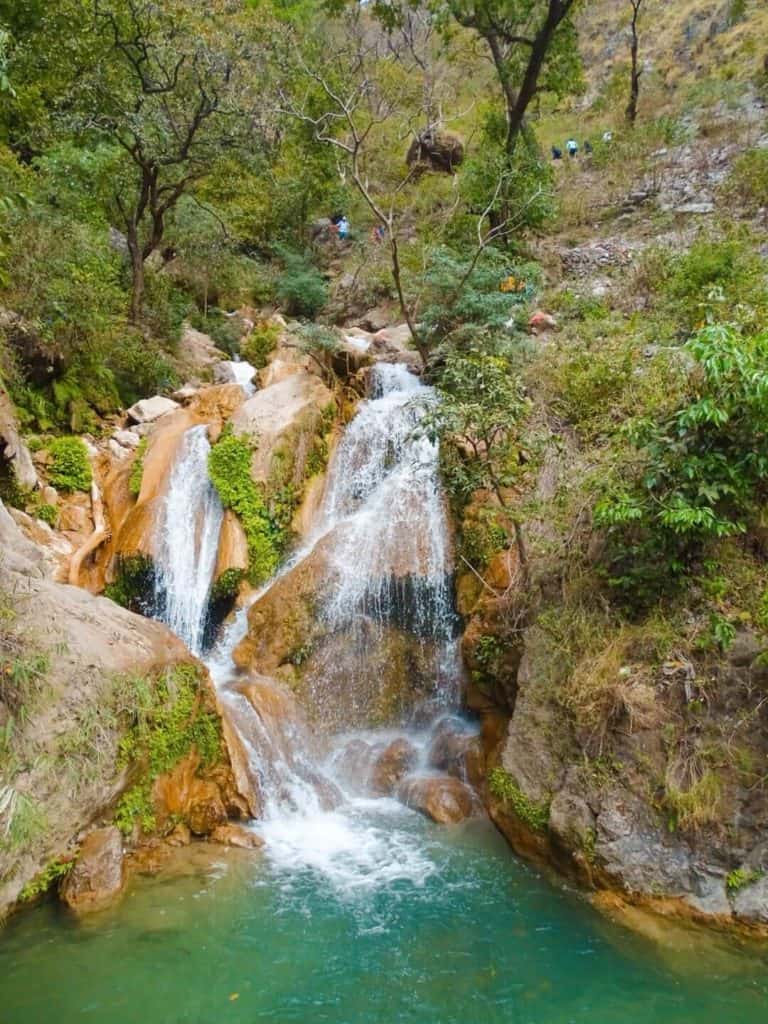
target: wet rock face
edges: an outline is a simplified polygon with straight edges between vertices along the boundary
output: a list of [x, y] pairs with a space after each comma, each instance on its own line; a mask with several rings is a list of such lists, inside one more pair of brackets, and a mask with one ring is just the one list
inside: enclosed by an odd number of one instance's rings
[[398, 738], [387, 745], [375, 761], [371, 774], [371, 788], [374, 793], [381, 795], [389, 795], [395, 792], [400, 782], [416, 763], [417, 757], [417, 751], [411, 742], [404, 738]]
[[60, 888], [60, 897], [65, 904], [76, 913], [81, 914], [103, 909], [120, 896], [125, 884], [125, 873], [122, 838], [118, 829], [114, 826], [96, 830], [88, 835], [82, 845], [75, 865], [65, 877]]
[[430, 767], [454, 776], [462, 780], [468, 779], [474, 784], [478, 775], [477, 763], [482, 753], [479, 735], [468, 728], [466, 723], [453, 716], [447, 716], [438, 722], [433, 732], [433, 736], [428, 755], [428, 763]]
[[264, 840], [253, 831], [241, 825], [234, 823], [228, 823], [217, 826], [209, 836], [210, 841], [224, 845], [245, 849], [259, 849], [264, 846]]
[[472, 792], [469, 787], [457, 779], [449, 776], [424, 776], [405, 779], [398, 791], [398, 798], [409, 807], [420, 812], [440, 824], [456, 824], [471, 816], [474, 810], [474, 801]]

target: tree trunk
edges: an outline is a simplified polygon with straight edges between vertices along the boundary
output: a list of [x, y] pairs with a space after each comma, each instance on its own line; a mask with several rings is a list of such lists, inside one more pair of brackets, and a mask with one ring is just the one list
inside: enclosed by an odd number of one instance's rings
[[131, 295], [129, 313], [129, 318], [134, 325], [141, 320], [144, 294], [144, 260], [138, 237], [138, 233], [134, 230], [130, 230], [127, 238], [129, 251], [131, 259], [131, 272], [132, 276], [131, 287]]
[[634, 125], [637, 118], [641, 71], [638, 58], [639, 50], [639, 43], [637, 27], [640, 8], [642, 0], [632, 0], [633, 14], [631, 25], [632, 36], [631, 41], [631, 74], [630, 97], [626, 112], [626, 118], [629, 125]]

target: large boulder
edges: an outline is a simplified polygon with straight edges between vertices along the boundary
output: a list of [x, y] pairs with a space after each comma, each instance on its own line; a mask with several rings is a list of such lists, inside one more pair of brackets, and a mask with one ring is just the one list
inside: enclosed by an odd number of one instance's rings
[[380, 795], [389, 795], [395, 792], [400, 783], [416, 763], [418, 756], [416, 749], [412, 743], [404, 737], [400, 737], [388, 744], [376, 759], [371, 774], [371, 787], [374, 792]]
[[471, 816], [476, 808], [472, 791], [461, 781], [451, 776], [442, 776], [436, 775], [408, 778], [402, 783], [398, 791], [398, 798], [408, 806], [420, 812], [440, 824], [456, 824]]
[[127, 410], [127, 415], [132, 422], [140, 424], [150, 423], [179, 408], [178, 403], [167, 397], [157, 395], [150, 398], [140, 400]]
[[30, 490], [36, 488], [38, 484], [37, 474], [29, 451], [20, 435], [12, 402], [6, 392], [0, 387], [0, 473], [4, 462], [8, 465], [15, 481], [19, 488]]
[[452, 132], [433, 128], [422, 131], [412, 142], [407, 153], [406, 162], [410, 168], [419, 168], [453, 174], [464, 161], [464, 145], [459, 136]]
[[216, 345], [210, 336], [192, 328], [187, 325], [184, 329], [178, 347], [178, 357], [187, 375], [209, 374], [216, 363], [227, 357]]
[[60, 897], [69, 908], [79, 914], [101, 910], [116, 900], [122, 893], [126, 881], [122, 837], [118, 829], [112, 826], [95, 830], [87, 835], [81, 847], [74, 865], [64, 878], [59, 891]]
[[233, 416], [232, 425], [236, 434], [251, 437], [257, 442], [251, 465], [251, 477], [258, 482], [267, 482], [273, 457], [279, 447], [297, 447], [301, 437], [316, 432], [323, 410], [333, 402], [333, 394], [318, 378], [302, 370], [259, 391], [242, 405]]

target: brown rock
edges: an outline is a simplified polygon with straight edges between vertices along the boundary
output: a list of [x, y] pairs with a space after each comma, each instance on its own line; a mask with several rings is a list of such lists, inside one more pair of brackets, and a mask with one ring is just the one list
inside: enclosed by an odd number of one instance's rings
[[71, 909], [80, 914], [102, 909], [120, 896], [125, 885], [125, 872], [121, 834], [115, 826], [94, 830], [86, 838], [82, 845], [75, 865], [65, 877], [60, 887], [60, 897]]
[[398, 738], [385, 747], [374, 763], [371, 775], [371, 789], [378, 794], [387, 795], [394, 793], [401, 781], [415, 764], [417, 759], [417, 751], [411, 742], [404, 738]]
[[467, 777], [467, 759], [472, 751], [473, 755], [480, 747], [479, 735], [469, 729], [465, 723], [455, 717], [445, 717], [437, 725], [434, 731], [428, 757], [428, 763], [430, 767], [447, 773], [463, 780]]
[[195, 835], [208, 835], [217, 825], [227, 821], [227, 816], [220, 789], [213, 780], [199, 778], [197, 774], [200, 764], [199, 756], [193, 751], [177, 764], [171, 772], [157, 779], [154, 786], [154, 796], [160, 819], [172, 817], [178, 817], [184, 820]]
[[246, 849], [258, 849], [264, 846], [263, 838], [251, 830], [239, 824], [229, 822], [218, 826], [209, 834], [209, 840], [216, 843]]
[[231, 569], [238, 569], [245, 570], [248, 566], [248, 545], [245, 532], [238, 518], [231, 510], [227, 509], [224, 514], [220, 535], [215, 576], [217, 580], [225, 572]]
[[185, 823], [181, 822], [175, 826], [171, 832], [166, 836], [165, 841], [169, 846], [178, 847], [189, 845], [192, 839], [190, 828]]
[[399, 799], [408, 806], [419, 811], [439, 824], [451, 824], [460, 822], [470, 816], [474, 809], [474, 801], [472, 791], [462, 781], [450, 776], [424, 776], [406, 780], [400, 787], [398, 794]]

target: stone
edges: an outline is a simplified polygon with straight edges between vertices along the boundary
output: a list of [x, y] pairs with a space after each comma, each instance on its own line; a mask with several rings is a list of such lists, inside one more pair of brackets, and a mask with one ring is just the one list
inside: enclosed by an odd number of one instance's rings
[[557, 323], [554, 317], [540, 310], [536, 310], [529, 319], [528, 326], [532, 333], [539, 333], [556, 327]]
[[595, 816], [584, 799], [576, 793], [563, 789], [554, 796], [550, 805], [549, 818], [549, 828], [551, 833], [558, 838], [567, 850], [576, 851], [593, 842], [595, 837]]
[[263, 838], [249, 828], [233, 822], [227, 822], [216, 827], [209, 836], [209, 841], [229, 846], [245, 849], [261, 849], [265, 844]]
[[410, 741], [402, 737], [388, 744], [375, 760], [371, 773], [371, 787], [374, 792], [380, 795], [390, 795], [394, 793], [400, 783], [417, 761], [417, 750]]
[[51, 485], [47, 484], [41, 488], [40, 494], [42, 502], [56, 507], [58, 505], [59, 497], [57, 490]]
[[213, 378], [216, 384], [228, 384], [232, 383], [242, 385], [251, 381], [256, 371], [247, 363], [242, 361], [238, 362], [231, 360], [222, 360], [213, 366]]
[[227, 815], [220, 789], [214, 781], [199, 777], [200, 759], [196, 752], [193, 751], [174, 766], [173, 770], [157, 779], [153, 788], [153, 796], [160, 821], [175, 818], [185, 821], [192, 833], [199, 836], [208, 835], [219, 825], [227, 821]]
[[387, 362], [403, 362], [416, 370], [420, 369], [420, 358], [410, 344], [412, 337], [410, 329], [406, 323], [395, 326], [390, 326], [376, 332], [373, 337], [369, 350], [376, 360]]
[[430, 767], [454, 776], [463, 780], [466, 775], [466, 760], [471, 751], [479, 748], [479, 737], [474, 730], [470, 731], [465, 722], [454, 716], [446, 716], [439, 721], [434, 729], [427, 759]]
[[19, 487], [30, 490], [38, 487], [38, 478], [30, 452], [20, 436], [12, 402], [6, 392], [0, 388], [0, 463], [4, 460], [9, 463], [14, 477]]
[[175, 847], [181, 847], [189, 845], [192, 840], [191, 829], [183, 822], [179, 822], [165, 838], [166, 843], [170, 846]]
[[423, 167], [438, 172], [453, 174], [458, 167], [464, 162], [464, 144], [459, 136], [452, 132], [428, 127], [414, 138], [407, 152], [406, 162], [409, 167]]
[[732, 902], [734, 915], [740, 920], [752, 924], [768, 925], [768, 874], [738, 889], [732, 897]]
[[122, 448], [136, 449], [140, 443], [141, 439], [139, 435], [134, 430], [118, 429], [112, 435], [112, 439], [116, 441]]
[[201, 389], [193, 384], [185, 384], [171, 394], [171, 398], [175, 401], [183, 405], [195, 398]]
[[715, 204], [711, 201], [705, 201], [701, 202], [691, 202], [680, 204], [674, 208], [674, 212], [679, 214], [694, 215], [704, 215], [713, 213], [715, 209]]
[[208, 371], [220, 360], [225, 358], [225, 354], [218, 348], [210, 336], [185, 325], [178, 347], [178, 355], [180, 360], [192, 374], [195, 371]]
[[171, 399], [163, 396], [156, 395], [150, 398], [140, 400], [127, 410], [128, 418], [137, 424], [144, 424], [152, 422], [169, 413], [179, 408], [179, 404]]
[[471, 816], [474, 810], [474, 800], [472, 792], [466, 784], [451, 776], [423, 776], [404, 780], [398, 791], [398, 797], [404, 804], [424, 814], [439, 824], [456, 824]]
[[82, 845], [75, 864], [65, 877], [59, 888], [60, 897], [70, 909], [79, 914], [100, 910], [112, 903], [121, 895], [125, 884], [125, 870], [122, 839], [120, 832], [114, 825], [93, 831], [87, 836]]
[[278, 445], [297, 442], [300, 434], [315, 430], [321, 412], [333, 401], [333, 395], [318, 378], [304, 371], [291, 374], [285, 379], [259, 391], [240, 406], [234, 414], [231, 421], [235, 434], [251, 437], [258, 441], [251, 465], [251, 475], [255, 482], [264, 482], [268, 479], [273, 455]]
[[58, 527], [63, 532], [81, 533], [86, 532], [91, 528], [91, 517], [88, 509], [78, 504], [75, 504], [71, 499], [61, 504]]
[[110, 438], [107, 445], [109, 451], [116, 459], [121, 460], [129, 457], [131, 453], [129, 449], [120, 445], [114, 438]]

